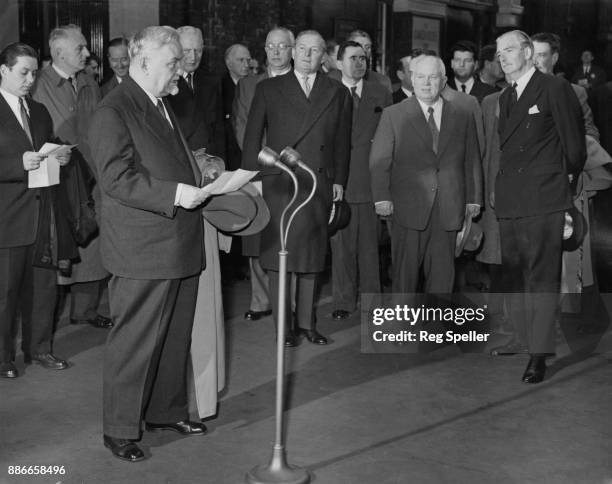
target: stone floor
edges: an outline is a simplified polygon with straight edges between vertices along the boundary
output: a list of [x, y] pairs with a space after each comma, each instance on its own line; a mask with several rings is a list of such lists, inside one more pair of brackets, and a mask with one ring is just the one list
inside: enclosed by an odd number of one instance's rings
[[[318, 309], [319, 329], [330, 337], [331, 345], [318, 347], [305, 343], [287, 351], [288, 384], [286, 449], [289, 463], [309, 469], [313, 482], [324, 484], [533, 483], [541, 484], [612, 483], [612, 337], [608, 334], [575, 338], [571, 345], [562, 337], [545, 383], [528, 386], [519, 381], [528, 357], [489, 357], [486, 352], [466, 353], [456, 346], [445, 346], [425, 354], [373, 354], [361, 353], [359, 315], [342, 322], [332, 321], [329, 288], [324, 286]], [[20, 378], [0, 381], [0, 483], [175, 484], [231, 484], [244, 482], [245, 473], [255, 466], [268, 463], [274, 439], [275, 351], [272, 318], [251, 322], [242, 319], [248, 303], [248, 282], [238, 282], [227, 288], [228, 384], [221, 396], [218, 417], [208, 421], [208, 436], [184, 438], [171, 433], [144, 433], [141, 444], [149, 459], [139, 463], [124, 463], [114, 458], [101, 442], [101, 372], [105, 330], [81, 326], [62, 326], [56, 334], [56, 353], [71, 360], [72, 368], [55, 373], [36, 366], [25, 367], [19, 357]], [[30, 476], [9, 475], [9, 466], [62, 466], [66, 474]], [[564, 325], [574, 324], [570, 317]]]

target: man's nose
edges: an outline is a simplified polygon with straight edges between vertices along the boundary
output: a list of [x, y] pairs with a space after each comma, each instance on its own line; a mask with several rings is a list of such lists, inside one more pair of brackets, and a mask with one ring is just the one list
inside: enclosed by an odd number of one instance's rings
[[83, 50], [83, 55], [87, 57], [90, 56], [90, 51], [85, 47]]

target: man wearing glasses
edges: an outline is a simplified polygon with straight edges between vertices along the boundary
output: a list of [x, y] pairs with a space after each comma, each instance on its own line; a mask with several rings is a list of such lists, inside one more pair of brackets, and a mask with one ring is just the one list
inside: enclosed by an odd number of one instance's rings
[[[267, 68], [265, 72], [256, 76], [249, 76], [241, 79], [238, 84], [233, 107], [233, 118], [237, 141], [242, 150], [244, 137], [249, 112], [257, 84], [263, 80], [286, 74], [291, 71], [292, 49], [295, 43], [294, 34], [289, 30], [283, 27], [276, 27], [269, 32], [266, 38], [265, 48], [267, 59]], [[268, 276], [261, 266], [259, 259], [261, 234], [256, 234], [242, 238], [242, 252], [249, 260], [251, 288], [251, 299], [249, 309], [244, 316], [246, 320], [254, 321], [271, 314]]]
[[[324, 270], [328, 239], [327, 225], [333, 200], [341, 200], [347, 179], [350, 150], [351, 118], [352, 103], [349, 92], [344, 86], [319, 72], [326, 43], [317, 31], [307, 30], [298, 34], [293, 52], [294, 70], [283, 75], [261, 81], [256, 88], [245, 131], [242, 164], [245, 169], [259, 169], [256, 156], [264, 143], [277, 152], [289, 145], [302, 154], [302, 160], [315, 172], [318, 186], [313, 199], [294, 218], [288, 238], [288, 271], [296, 274], [296, 304], [297, 330], [313, 344], [327, 344], [327, 339], [316, 330], [316, 321], [313, 311], [316, 275]], [[266, 167], [261, 173], [264, 197], [270, 209], [271, 221], [261, 234], [261, 266], [269, 271], [271, 295], [277, 294], [279, 281], [278, 253], [280, 248], [279, 223], [282, 211], [289, 202], [293, 191], [291, 178], [279, 169]], [[304, 170], [299, 169], [295, 172], [300, 184], [296, 205], [304, 201], [311, 191], [313, 180]], [[298, 342], [289, 316], [289, 329], [285, 343], [294, 347]], [[273, 309], [278, 318], [277, 298], [271, 297]]]

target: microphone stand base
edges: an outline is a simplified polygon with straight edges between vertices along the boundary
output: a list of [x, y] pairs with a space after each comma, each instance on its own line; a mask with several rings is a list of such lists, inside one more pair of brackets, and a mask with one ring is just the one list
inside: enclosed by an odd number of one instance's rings
[[250, 471], [246, 476], [246, 484], [308, 484], [311, 480], [311, 474], [306, 470], [298, 467], [290, 466], [287, 462], [284, 447], [274, 446], [272, 458], [269, 464], [264, 466], [257, 466]]

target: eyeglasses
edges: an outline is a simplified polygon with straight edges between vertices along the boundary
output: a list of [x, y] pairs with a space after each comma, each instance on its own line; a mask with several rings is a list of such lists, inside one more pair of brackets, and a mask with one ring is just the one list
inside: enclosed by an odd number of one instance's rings
[[274, 51], [275, 50], [284, 51], [292, 47], [291, 45], [285, 43], [281, 43], [277, 44], [270, 43], [265, 46], [266, 50]]

